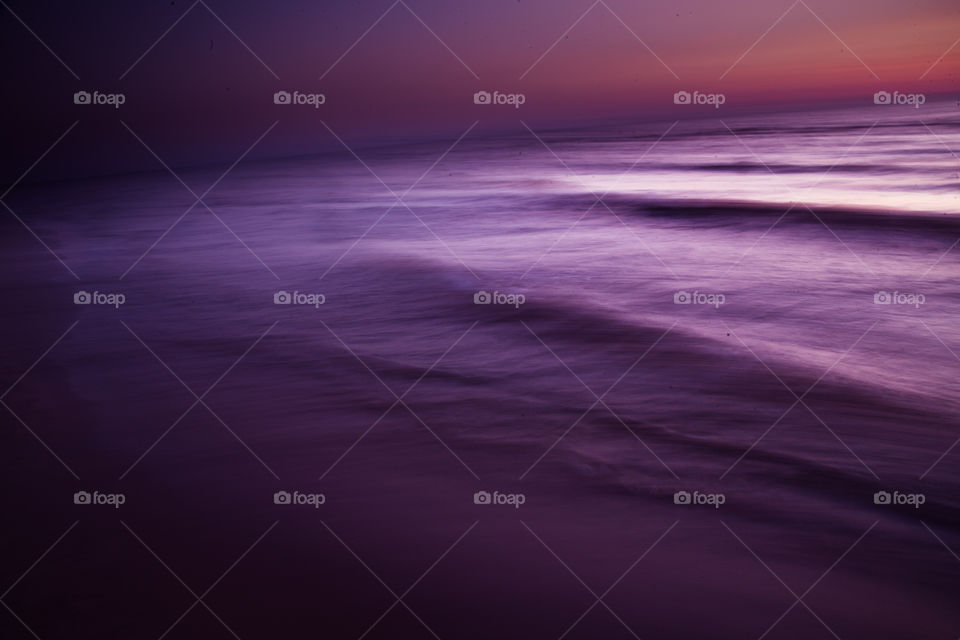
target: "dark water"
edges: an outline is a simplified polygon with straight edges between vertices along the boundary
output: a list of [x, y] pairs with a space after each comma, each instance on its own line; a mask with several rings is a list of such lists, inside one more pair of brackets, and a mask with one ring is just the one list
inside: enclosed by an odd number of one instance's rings
[[[845, 111], [532, 134], [448, 143], [239, 165], [218, 183], [223, 168], [177, 172], [197, 196], [215, 187], [181, 219], [196, 197], [167, 172], [15, 189], [6, 202], [66, 264], [66, 269], [10, 215], [3, 232], [4, 354], [4, 461], [16, 493], [8, 506], [17, 523], [5, 536], [6, 603], [42, 637], [291, 637], [480, 637], [953, 638], [960, 635], [960, 547], [958, 253], [960, 233], [960, 130], [953, 105], [914, 112]], [[125, 494], [123, 507], [72, 504], [78, 490]], [[323, 506], [273, 504], [277, 490], [325, 495]], [[523, 506], [473, 504], [476, 491], [524, 494]], [[124, 294], [122, 306], [72, 304], [79, 291]], [[324, 295], [320, 306], [273, 304], [277, 291]], [[674, 504], [677, 491], [722, 494], [722, 505]], [[21, 581], [17, 578], [76, 520], [78, 524]], [[906, 500], [924, 504], [874, 504], [878, 490]], [[474, 304], [481, 290], [515, 304]], [[11, 638], [26, 631], [10, 617]]]

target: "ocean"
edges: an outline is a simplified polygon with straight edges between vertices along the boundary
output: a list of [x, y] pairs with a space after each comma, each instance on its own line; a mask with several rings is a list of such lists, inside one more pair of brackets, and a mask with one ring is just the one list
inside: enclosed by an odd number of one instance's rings
[[[344, 148], [336, 153], [211, 167], [19, 186], [4, 200], [27, 227], [8, 214], [2, 239], [4, 318], [4, 465], [26, 479], [13, 503], [36, 527], [9, 533], [11, 548], [35, 547], [37, 557], [65, 532], [61, 542], [3, 598], [44, 639], [95, 628], [100, 637], [328, 637], [955, 638], [960, 632], [955, 594], [960, 575], [960, 375], [960, 268], [960, 125], [955, 104], [928, 104], [920, 110], [885, 106], [554, 130], [525, 125], [512, 134], [382, 148]], [[78, 490], [125, 496], [122, 507], [73, 504]], [[11, 584], [32, 560], [7, 561]]]

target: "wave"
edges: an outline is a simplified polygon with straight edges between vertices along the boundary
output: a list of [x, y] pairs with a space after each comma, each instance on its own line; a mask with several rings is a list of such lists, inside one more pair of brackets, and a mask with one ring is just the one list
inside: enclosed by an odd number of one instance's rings
[[[817, 222], [811, 212], [828, 222], [880, 231], [895, 229], [910, 231], [960, 234], [960, 216], [949, 214], [934, 214], [924, 211], [907, 211], [866, 207], [847, 207], [812, 205], [792, 201], [766, 202], [713, 199], [709, 200], [658, 198], [641, 198], [612, 194], [604, 198], [605, 203], [631, 213], [655, 217], [748, 219], [784, 217], [783, 222]], [[592, 202], [585, 198], [576, 198], [577, 206], [589, 207]], [[568, 199], [563, 206], [575, 206]]]

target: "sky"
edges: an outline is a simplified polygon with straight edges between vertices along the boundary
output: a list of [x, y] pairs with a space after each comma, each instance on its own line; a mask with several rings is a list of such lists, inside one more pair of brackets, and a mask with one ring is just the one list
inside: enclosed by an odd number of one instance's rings
[[[0, 10], [0, 45], [8, 91], [4, 101], [6, 147], [0, 181], [10, 184], [73, 124], [79, 122], [30, 176], [37, 179], [157, 167], [143, 143], [172, 167], [231, 162], [277, 122], [249, 157], [269, 157], [324, 152], [345, 143], [355, 148], [421, 139], [455, 139], [475, 121], [481, 122], [471, 135], [538, 127], [572, 126], [606, 119], [649, 120], [712, 116], [717, 110], [708, 105], [680, 111], [673, 102], [676, 91], [724, 94], [724, 114], [746, 109], [783, 109], [871, 103], [875, 91], [917, 92], [956, 100], [960, 91], [960, 4], [953, 0], [849, 0], [841, 3], [818, 0], [689, 0], [678, 2], [632, 2], [625, 0], [493, 0], [476, 3], [424, 0], [352, 2], [174, 1], [151, 2], [43, 3], [7, 0]], [[523, 105], [476, 105], [472, 96], [478, 91], [523, 94]], [[122, 106], [73, 104], [76, 91], [124, 94]], [[273, 104], [276, 91], [324, 95], [320, 106]]]

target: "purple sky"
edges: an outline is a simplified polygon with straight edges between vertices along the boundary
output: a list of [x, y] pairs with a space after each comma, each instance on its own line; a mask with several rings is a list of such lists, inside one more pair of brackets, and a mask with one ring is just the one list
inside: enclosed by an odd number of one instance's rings
[[[36, 37], [7, 10], [0, 11], [0, 38], [9, 93], [5, 106], [13, 153], [3, 162], [4, 183], [21, 172], [76, 119], [82, 122], [70, 135], [78, 148], [60, 154], [74, 158], [79, 148], [97, 147], [98, 157], [82, 164], [111, 165], [103, 156], [118, 158], [120, 167], [155, 166], [118, 121], [124, 120], [169, 162], [177, 166], [234, 159], [276, 119], [281, 122], [256, 150], [260, 156], [321, 151], [335, 144], [319, 121], [323, 120], [354, 146], [422, 137], [455, 137], [477, 119], [482, 123], [476, 132], [521, 128], [520, 120], [539, 126], [571, 125], [606, 118], [666, 119], [711, 114], [708, 107], [678, 113], [671, 97], [678, 90], [725, 93], [727, 112], [750, 107], [776, 108], [869, 102], [876, 90], [946, 94], [958, 87], [960, 5], [951, 0], [856, 0], [845, 2], [769, 0], [656, 2], [568, 0], [494, 0], [482, 3], [457, 3], [435, 0], [364, 2], [211, 2], [193, 5], [180, 0], [148, 3], [66, 3], [58, 10], [21, 1], [8, 4]], [[79, 89], [125, 93], [126, 102], [121, 109], [74, 106], [71, 94]], [[325, 94], [322, 108], [274, 106], [273, 93], [279, 89]], [[472, 104], [474, 91], [522, 92], [527, 98], [522, 108]], [[57, 173], [57, 163], [70, 161], [54, 156], [38, 170]]]

